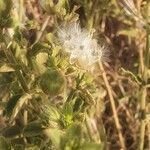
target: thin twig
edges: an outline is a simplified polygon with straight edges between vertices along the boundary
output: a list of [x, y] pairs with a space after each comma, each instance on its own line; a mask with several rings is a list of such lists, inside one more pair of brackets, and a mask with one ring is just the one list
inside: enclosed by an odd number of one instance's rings
[[23, 18], [23, 6], [24, 0], [19, 0], [19, 22], [21, 25]]
[[119, 121], [118, 115], [116, 109], [115, 101], [112, 94], [112, 91], [107, 78], [106, 73], [101, 62], [99, 62], [99, 66], [101, 71], [102, 71], [102, 76], [107, 90], [109, 98], [111, 105], [114, 118], [115, 123], [119, 138], [120, 143], [123, 150], [127, 149], [125, 147], [124, 139], [122, 133], [122, 128]]
[[[23, 20], [24, 6], [24, 0], [19, 0], [19, 22], [21, 26]], [[24, 125], [26, 125], [28, 120], [28, 111], [25, 109], [23, 113], [23, 121]], [[27, 105], [28, 103], [26, 100], [25, 104]], [[28, 86], [27, 84], [27, 88], [28, 90]]]
[[43, 27], [42, 25], [41, 29], [38, 34], [37, 37], [36, 42], [35, 40], [34, 44], [38, 42], [40, 39], [46, 27], [49, 22], [50, 18], [50, 16], [48, 16], [43, 24]]

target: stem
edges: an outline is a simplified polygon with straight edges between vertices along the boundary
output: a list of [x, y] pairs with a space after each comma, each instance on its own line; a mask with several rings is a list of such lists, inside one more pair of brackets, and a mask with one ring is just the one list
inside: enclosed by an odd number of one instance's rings
[[40, 31], [39, 32], [37, 36], [37, 38], [33, 45], [39, 41], [46, 27], [49, 22], [50, 18], [50, 16], [48, 16], [43, 24], [43, 26], [42, 26]]
[[120, 126], [118, 115], [116, 109], [115, 101], [112, 94], [111, 88], [108, 81], [106, 74], [106, 73], [101, 62], [99, 62], [99, 66], [101, 71], [102, 71], [102, 76], [107, 90], [109, 98], [111, 105], [114, 118], [115, 123], [119, 138], [120, 143], [123, 150], [127, 149], [125, 147], [124, 139], [121, 131], [122, 129], [121, 124]]
[[19, 23], [21, 24], [22, 23], [23, 15], [23, 0], [19, 0]]
[[[139, 145], [138, 149], [141, 150], [145, 149], [144, 148], [144, 143], [145, 131], [146, 123], [144, 119], [145, 119], [146, 109], [146, 103], [147, 91], [147, 87], [146, 89], [145, 85], [142, 88], [141, 100], [140, 105], [141, 112], [143, 116], [142, 115], [140, 126], [140, 130]], [[150, 59], [150, 28], [148, 25], [147, 27], [147, 37], [146, 48], [144, 60], [144, 71], [142, 75], [143, 77], [143, 79], [145, 83], [146, 84], [147, 84], [148, 76], [149, 61]], [[147, 23], [150, 17], [150, 0], [147, 0]]]
[[[19, 0], [19, 25], [21, 25], [23, 20], [24, 6], [23, 7], [24, 1], [25, 0]], [[28, 118], [28, 114], [27, 110], [24, 110], [23, 115], [23, 122], [25, 126], [27, 123]], [[26, 93], [28, 91], [28, 87], [26, 84], [26, 88], [25, 86], [26, 89]], [[28, 102], [26, 100], [25, 104], [27, 105]], [[25, 80], [24, 81], [25, 83]]]

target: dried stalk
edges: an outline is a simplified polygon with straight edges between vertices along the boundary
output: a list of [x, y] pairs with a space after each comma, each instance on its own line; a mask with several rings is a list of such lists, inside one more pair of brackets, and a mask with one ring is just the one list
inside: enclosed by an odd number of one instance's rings
[[106, 73], [101, 62], [99, 62], [99, 66], [101, 71], [102, 71], [102, 76], [107, 90], [109, 98], [110, 101], [113, 114], [115, 123], [119, 138], [120, 144], [123, 150], [127, 149], [125, 147], [124, 139], [122, 133], [122, 128], [120, 124], [116, 108], [115, 101], [112, 94], [112, 91], [107, 78]]
[[[146, 124], [145, 120], [146, 108], [146, 103], [147, 93], [147, 89], [145, 85], [147, 84], [148, 76], [148, 72], [150, 57], [150, 28], [148, 25], [147, 28], [147, 36], [146, 49], [144, 59], [144, 71], [142, 75], [143, 76], [143, 80], [145, 84], [144, 86], [143, 84], [142, 91], [140, 105], [141, 116], [140, 129], [139, 145], [138, 149], [141, 150], [145, 149], [144, 148], [144, 144], [145, 132]], [[150, 17], [150, 0], [147, 0], [147, 23]]]

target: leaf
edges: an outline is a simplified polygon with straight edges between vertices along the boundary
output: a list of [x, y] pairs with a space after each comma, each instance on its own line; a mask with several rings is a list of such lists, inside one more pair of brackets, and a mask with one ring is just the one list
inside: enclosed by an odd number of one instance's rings
[[31, 139], [31, 143], [33, 143], [33, 144], [38, 146], [39, 147], [43, 144], [42, 141], [43, 143], [42, 138], [38, 137], [32, 137]]
[[70, 138], [78, 137], [79, 139], [81, 137], [82, 133], [81, 125], [76, 123], [72, 125], [68, 128], [67, 132], [67, 136]]
[[37, 69], [40, 74], [43, 74], [47, 69], [45, 64], [47, 63], [48, 58], [48, 54], [44, 52], [41, 52], [37, 54], [35, 58], [35, 62], [37, 67]]
[[27, 93], [25, 94], [24, 95], [20, 97], [15, 106], [13, 110], [12, 114], [10, 118], [10, 122], [12, 122], [15, 118], [23, 106], [25, 102], [26, 102], [33, 97], [32, 96], [32, 95]]
[[23, 44], [23, 38], [20, 28], [17, 26], [15, 29], [14, 33], [14, 37], [13, 35], [15, 41], [16, 41], [20, 46], [22, 42]]
[[0, 64], [0, 71], [1, 73], [6, 72], [14, 72], [15, 70], [9, 65], [11, 64], [5, 64], [7, 63], [3, 64], [4, 63]]
[[[16, 150], [15, 148], [19, 148], [20, 146], [20, 149], [18, 150], [23, 150], [21, 148], [21, 144], [23, 146], [25, 143], [23, 135], [22, 137], [19, 136], [16, 138], [11, 139], [11, 144], [14, 148]], [[22, 129], [21, 128], [21, 130], [22, 130]]]
[[142, 79], [138, 76], [136, 75], [132, 72], [128, 70], [123, 69], [125, 68], [120, 68], [119, 72], [123, 75], [126, 76], [130, 78], [130, 81], [133, 81], [139, 85], [143, 84], [142, 83]]
[[81, 142], [82, 133], [82, 129], [80, 124], [75, 123], [71, 125], [67, 130], [66, 134], [61, 138], [61, 142], [60, 145], [61, 143], [61, 148], [64, 149], [69, 148], [67, 147], [74, 149], [79, 149]]
[[20, 144], [15, 144], [17, 145], [13, 146], [14, 150], [24, 150], [24, 146]]
[[60, 70], [53, 68], [54, 69], [51, 68], [47, 69], [47, 70], [44, 74], [43, 73], [39, 79], [39, 84], [43, 92], [50, 95], [56, 95], [62, 93], [65, 87], [66, 81], [63, 74]]
[[81, 110], [84, 103], [82, 98], [79, 97], [75, 99], [73, 111], [77, 114], [79, 114]]
[[50, 53], [50, 46], [45, 43], [37, 43], [33, 45], [32, 50], [29, 51], [29, 55], [32, 57], [33, 57], [42, 52], [46, 53]]
[[14, 80], [10, 85], [10, 90], [13, 95], [20, 95], [20, 97], [23, 92], [22, 86], [21, 88], [19, 81], [18, 83], [18, 80]]
[[0, 136], [0, 150], [11, 150], [10, 146], [6, 139], [4, 137]]
[[10, 117], [13, 111], [14, 107], [15, 107], [17, 102], [21, 96], [22, 95], [16, 95], [11, 98], [9, 100], [6, 105], [5, 112], [6, 110], [6, 115]]
[[42, 127], [42, 123], [37, 121], [33, 121], [35, 122], [32, 122], [26, 125], [23, 131], [23, 134], [28, 137], [36, 136], [42, 134], [42, 133], [45, 128]]
[[101, 144], [93, 143], [84, 143], [82, 146], [82, 150], [103, 150], [103, 146]]
[[41, 112], [40, 116], [43, 122], [44, 122], [49, 126], [54, 127], [52, 128], [57, 128], [59, 124], [60, 116], [60, 114], [57, 108], [58, 107], [53, 106], [48, 103], [46, 104], [44, 104], [41, 108]]
[[61, 121], [63, 121], [65, 126], [70, 126], [68, 125], [72, 124], [73, 120], [73, 105], [72, 107], [71, 103], [66, 103], [66, 104], [63, 109], [62, 111], [63, 115], [63, 120]]
[[56, 63], [55, 58], [56, 57], [50, 56], [49, 57], [46, 64], [47, 67], [52, 68], [52, 67], [55, 68], [56, 67]]
[[22, 130], [21, 127], [17, 126], [19, 125], [15, 125], [10, 127], [5, 128], [2, 132], [2, 135], [7, 138], [12, 138], [16, 136], [21, 134]]
[[6, 17], [10, 14], [13, 4], [12, 0], [1, 0], [0, 5], [0, 17], [4, 17], [5, 18]]
[[124, 29], [117, 32], [117, 35], [123, 35], [131, 37], [136, 37], [138, 32], [138, 30], [137, 30], [134, 28], [135, 29], [131, 28], [129, 29]]
[[36, 146], [30, 146], [25, 149], [26, 150], [41, 150]]
[[51, 140], [53, 145], [58, 149], [60, 149], [60, 143], [61, 137], [63, 134], [63, 132], [61, 130], [57, 129], [51, 129], [53, 128], [44, 130], [44, 134], [48, 136]]

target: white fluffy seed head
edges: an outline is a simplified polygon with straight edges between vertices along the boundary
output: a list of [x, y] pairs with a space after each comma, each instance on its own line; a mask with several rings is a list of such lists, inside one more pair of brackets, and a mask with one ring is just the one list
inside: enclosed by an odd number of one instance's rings
[[108, 59], [108, 50], [104, 44], [100, 45], [101, 44], [98, 44], [97, 40], [92, 38], [92, 35], [86, 30], [81, 28], [78, 21], [73, 23], [71, 23], [65, 26], [64, 25], [59, 28], [58, 33], [58, 37], [64, 49], [70, 56], [70, 63], [75, 63], [84, 68], [84, 69], [88, 68], [98, 61], [107, 61]]

